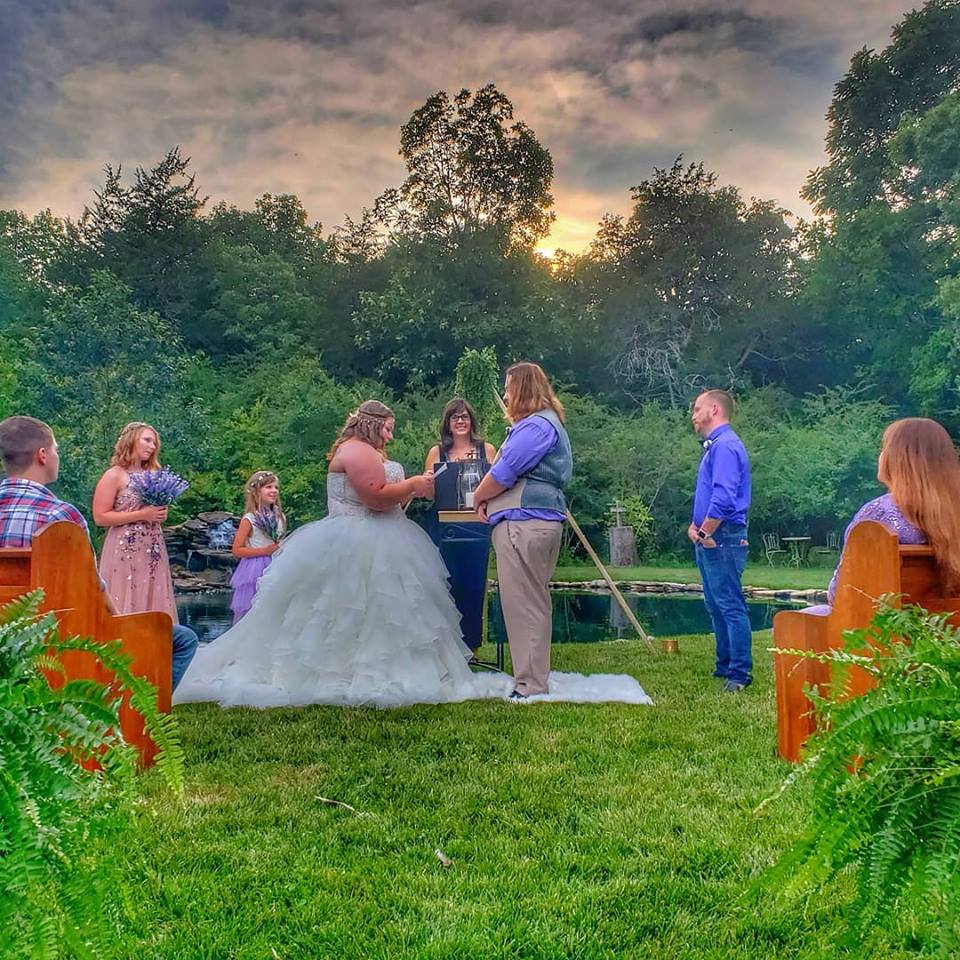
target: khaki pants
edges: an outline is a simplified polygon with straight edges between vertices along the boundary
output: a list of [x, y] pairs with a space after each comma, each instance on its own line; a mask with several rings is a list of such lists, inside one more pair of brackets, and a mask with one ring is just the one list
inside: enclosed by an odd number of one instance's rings
[[500, 601], [506, 626], [516, 690], [525, 695], [548, 693], [552, 626], [552, 609], [548, 583], [554, 571], [562, 538], [562, 523], [558, 521], [532, 520], [503, 520], [493, 527], [492, 540], [496, 553]]

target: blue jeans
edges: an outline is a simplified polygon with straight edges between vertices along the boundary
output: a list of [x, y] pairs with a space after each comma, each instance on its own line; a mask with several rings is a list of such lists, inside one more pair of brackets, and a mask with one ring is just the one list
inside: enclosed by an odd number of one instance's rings
[[193, 657], [196, 651], [198, 640], [196, 633], [189, 627], [177, 624], [173, 626], [172, 633], [172, 689], [176, 688]]
[[702, 578], [705, 605], [712, 622], [716, 639], [716, 664], [715, 675], [746, 685], [752, 681], [751, 627], [747, 607], [742, 591], [741, 578], [746, 563], [748, 551], [746, 526], [723, 523], [713, 536], [717, 546], [711, 549], [696, 543], [694, 550], [697, 566]]

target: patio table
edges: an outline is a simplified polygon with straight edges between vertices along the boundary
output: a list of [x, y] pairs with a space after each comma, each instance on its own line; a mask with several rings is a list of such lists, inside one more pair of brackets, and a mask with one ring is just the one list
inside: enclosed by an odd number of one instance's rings
[[789, 564], [799, 567], [804, 563], [805, 559], [806, 549], [812, 539], [810, 536], [785, 536], [780, 539], [789, 546], [790, 552]]

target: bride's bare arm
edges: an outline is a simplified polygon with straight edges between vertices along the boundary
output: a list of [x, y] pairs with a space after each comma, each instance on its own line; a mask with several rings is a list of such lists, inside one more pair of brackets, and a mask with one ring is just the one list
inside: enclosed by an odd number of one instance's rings
[[331, 471], [344, 472], [363, 504], [372, 510], [387, 510], [415, 496], [432, 496], [432, 478], [428, 476], [417, 476], [395, 483], [387, 483], [382, 459], [372, 447], [362, 442], [347, 442], [340, 447], [331, 463]]

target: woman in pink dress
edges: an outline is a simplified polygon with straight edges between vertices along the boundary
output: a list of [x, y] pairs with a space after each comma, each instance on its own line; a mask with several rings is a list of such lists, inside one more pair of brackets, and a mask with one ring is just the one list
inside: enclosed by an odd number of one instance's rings
[[144, 505], [138, 493], [130, 484], [131, 473], [160, 469], [158, 457], [160, 438], [154, 427], [142, 422], [131, 422], [124, 427], [116, 443], [109, 467], [99, 480], [93, 496], [93, 516], [96, 524], [107, 529], [100, 558], [100, 573], [117, 613], [125, 614], [155, 611], [168, 613], [176, 624], [178, 620], [174, 601], [172, 580], [161, 525], [167, 519], [167, 507]]

